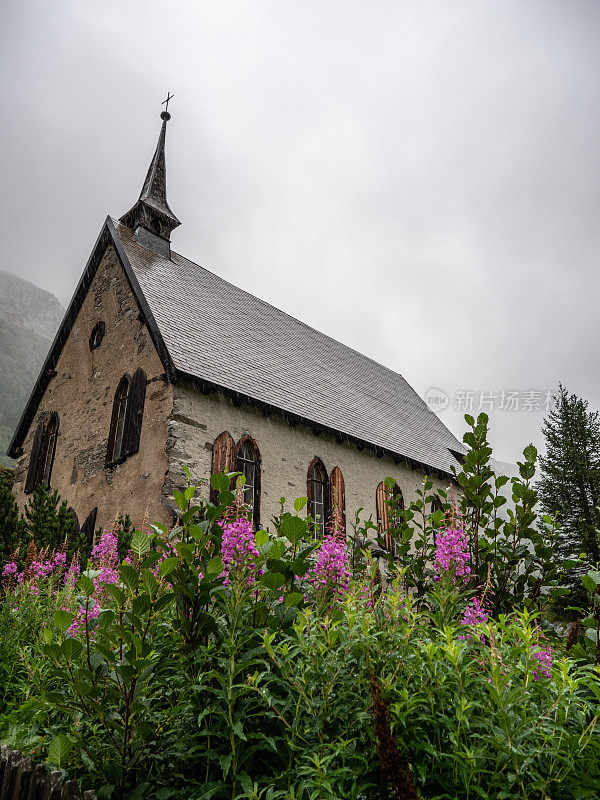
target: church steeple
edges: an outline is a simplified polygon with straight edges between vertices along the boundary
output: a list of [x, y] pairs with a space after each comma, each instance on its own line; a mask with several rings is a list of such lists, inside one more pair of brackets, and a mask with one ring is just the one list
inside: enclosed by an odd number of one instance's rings
[[166, 127], [171, 115], [166, 110], [161, 113], [162, 125], [157, 146], [145, 179], [139, 199], [133, 207], [119, 219], [134, 232], [139, 243], [163, 256], [170, 257], [170, 237], [171, 231], [181, 224], [168, 205], [166, 193], [166, 172], [165, 149]]

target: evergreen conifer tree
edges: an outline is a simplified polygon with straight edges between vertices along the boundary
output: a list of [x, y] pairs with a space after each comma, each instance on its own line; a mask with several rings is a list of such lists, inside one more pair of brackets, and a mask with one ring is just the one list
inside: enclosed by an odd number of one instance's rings
[[41, 482], [34, 490], [25, 507], [24, 512], [25, 523], [30, 536], [34, 541], [39, 551], [47, 548], [49, 551], [61, 549], [66, 541], [68, 542], [67, 552], [70, 554], [78, 548], [79, 543], [78, 538], [75, 534], [75, 520], [66, 502], [61, 500], [57, 490], [50, 490]]
[[541, 478], [538, 487], [542, 508], [546, 513], [556, 516], [561, 528], [558, 551], [559, 556], [565, 561], [576, 560], [581, 554], [586, 553], [578, 566], [568, 570], [565, 583], [575, 589], [580, 587], [580, 575], [600, 561], [600, 413], [588, 410], [588, 402], [570, 393], [560, 384], [556, 404], [544, 421], [543, 432], [546, 442], [546, 455], [540, 458]]

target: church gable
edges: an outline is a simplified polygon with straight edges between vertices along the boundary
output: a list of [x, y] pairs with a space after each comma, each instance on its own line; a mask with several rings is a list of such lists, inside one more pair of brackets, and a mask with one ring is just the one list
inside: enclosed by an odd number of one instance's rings
[[[16, 472], [15, 491], [21, 503], [37, 481], [46, 478], [73, 507], [81, 520], [95, 507], [100, 508], [98, 523], [108, 523], [119, 510], [131, 513], [140, 502], [143, 506], [148, 489], [160, 496], [166, 467], [167, 420], [172, 408], [172, 391], [149, 329], [115, 247], [109, 243], [100, 256], [76, 312], [72, 306], [67, 314], [68, 330], [63, 322], [61, 345], [48, 355], [52, 368], [46, 367], [42, 376], [27, 432], [23, 434], [23, 452]], [[43, 476], [44, 433], [50, 419], [56, 417], [59, 423], [50, 475]], [[126, 383], [129, 402], [122, 404], [123, 416], [119, 417], [117, 391]], [[142, 497], [132, 502], [137, 491]]]

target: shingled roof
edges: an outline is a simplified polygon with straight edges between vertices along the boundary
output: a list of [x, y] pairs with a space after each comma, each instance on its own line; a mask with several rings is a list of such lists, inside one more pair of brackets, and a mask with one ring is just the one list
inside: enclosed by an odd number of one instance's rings
[[464, 448], [401, 375], [325, 335], [174, 252], [170, 260], [137, 243], [132, 231], [123, 224], [112, 220], [128, 261], [146, 300], [177, 372], [236, 393], [399, 456], [446, 473], [458, 462], [450, 451], [464, 452]]
[[106, 248], [114, 246], [170, 381], [189, 377], [206, 389], [216, 388], [259, 405], [268, 412], [281, 412], [291, 421], [310, 423], [316, 431], [329, 431], [357, 442], [429, 470], [450, 474], [464, 448], [409, 385], [403, 377], [224, 280], [208, 270], [171, 251], [170, 232], [180, 224], [168, 205], [166, 191], [165, 134], [170, 114], [164, 110], [159, 139], [140, 197], [131, 210], [118, 221], [107, 218], [8, 449], [9, 456], [17, 456], [36, 412]]

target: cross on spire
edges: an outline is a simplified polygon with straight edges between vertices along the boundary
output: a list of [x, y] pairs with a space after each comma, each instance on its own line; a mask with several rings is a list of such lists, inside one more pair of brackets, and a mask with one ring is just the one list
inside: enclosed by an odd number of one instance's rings
[[161, 103], [164, 105], [165, 105], [165, 112], [169, 113], [168, 112], [168, 105], [170, 100], [173, 99], [174, 95], [171, 95], [170, 92], [168, 92], [166, 100]]

